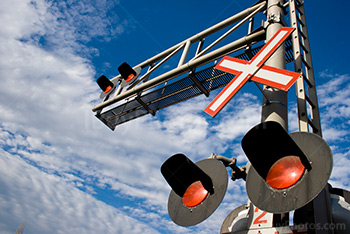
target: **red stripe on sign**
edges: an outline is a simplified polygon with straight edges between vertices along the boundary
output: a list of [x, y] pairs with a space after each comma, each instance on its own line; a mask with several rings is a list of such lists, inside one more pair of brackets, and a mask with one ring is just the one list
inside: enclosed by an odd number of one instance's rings
[[229, 83], [215, 98], [204, 110], [205, 112], [213, 117], [215, 117], [217, 114], [228, 102], [243, 86], [249, 79], [249, 76], [244, 77], [243, 79], [231, 93], [222, 101], [220, 103], [216, 108], [213, 108], [213, 106], [219, 98], [221, 98], [222, 95], [227, 92], [228, 89], [236, 82], [237, 78], [239, 78], [242, 73], [243, 72], [239, 72], [234, 79], [232, 79]]
[[[235, 74], [236, 76], [203, 111], [214, 117], [243, 86], [250, 78], [258, 82], [287, 91], [300, 74], [296, 75], [294, 73], [280, 69], [274, 68], [267, 66], [262, 66], [265, 62], [283, 42], [290, 34], [295, 29], [293, 28], [282, 27], [262, 48], [252, 59], [251, 61], [247, 61], [231, 57], [226, 56], [214, 67], [217, 69], [228, 73]], [[262, 67], [265, 69], [265, 75], [271, 77], [255, 77]], [[293, 79], [286, 84], [286, 79], [287, 79], [290, 74]], [[273, 76], [273, 72], [285, 75], [278, 77], [278, 75]], [[280, 84], [277, 80], [281, 77], [283, 78]], [[297, 76], [295, 80], [293, 76]], [[251, 75], [255, 75], [252, 78]]]
[[[262, 48], [254, 57], [256, 57], [266, 49], [276, 38], [280, 33], [285, 32], [287, 33], [279, 40], [278, 39], [278, 43], [272, 47], [268, 53], [257, 65], [258, 67], [262, 65], [271, 55], [283, 42], [295, 29], [296, 28], [288, 27], [281, 27], [277, 33], [272, 36], [272, 37]], [[252, 61], [254, 59], [253, 57]]]

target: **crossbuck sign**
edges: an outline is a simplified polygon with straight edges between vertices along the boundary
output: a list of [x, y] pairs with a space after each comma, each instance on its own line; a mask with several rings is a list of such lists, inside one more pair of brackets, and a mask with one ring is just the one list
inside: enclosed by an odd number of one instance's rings
[[226, 56], [215, 66], [216, 69], [237, 75], [235, 77], [204, 110], [207, 113], [213, 117], [224, 107], [243, 86], [247, 81], [251, 80], [257, 82], [276, 88], [286, 91], [291, 87], [301, 74], [294, 72], [265, 65], [264, 64], [266, 61], [286, 39], [294, 30], [294, 28], [288, 27], [282, 27], [262, 48], [252, 59], [251, 61], [248, 61]]

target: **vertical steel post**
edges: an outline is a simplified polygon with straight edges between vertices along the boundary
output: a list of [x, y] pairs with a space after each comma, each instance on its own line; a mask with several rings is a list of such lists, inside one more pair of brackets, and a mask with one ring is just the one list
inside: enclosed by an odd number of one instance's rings
[[[264, 93], [267, 94], [263, 98], [261, 122], [270, 121], [274, 121], [279, 123], [283, 126], [286, 131], [288, 131], [288, 127], [287, 92], [273, 88], [268, 86], [264, 86]], [[267, 3], [266, 41], [273, 37], [283, 25], [284, 11], [283, 6], [284, 0], [268, 0]], [[285, 52], [285, 47], [283, 43], [275, 52], [266, 62], [266, 65], [282, 69], [286, 69]], [[283, 225], [289, 226], [289, 213], [284, 214], [277, 214], [273, 215], [273, 221], [274, 225]]]
[[[265, 97], [263, 98], [262, 117], [261, 121], [275, 121], [279, 123], [288, 131], [287, 100], [287, 92], [276, 89], [268, 86], [264, 86], [264, 92], [270, 101], [269, 103]], [[282, 26], [282, 20], [284, 16], [283, 4], [284, 0], [268, 0], [267, 7], [267, 23], [266, 40], [269, 40]], [[285, 55], [285, 46], [280, 46], [266, 63], [267, 65], [278, 68], [284, 69], [286, 68]]]
[[[281, 91], [264, 85], [264, 91], [270, 102], [263, 96], [262, 118], [261, 121], [275, 121], [281, 124], [287, 132], [288, 130], [288, 123], [287, 92]], [[283, 8], [284, 0], [267, 0], [267, 23], [266, 40], [268, 40], [283, 26], [282, 24], [284, 16], [284, 12]], [[313, 221], [315, 225], [329, 224], [332, 223], [332, 219], [329, 206], [329, 194], [326, 188], [324, 191], [319, 194], [317, 198], [313, 200], [312, 205], [313, 216]], [[286, 69], [285, 54], [285, 47], [282, 45], [265, 64], [267, 65], [283, 69]], [[274, 223], [283, 224], [288, 224], [289, 217], [289, 213], [283, 215], [280, 217], [274, 215]], [[312, 233], [319, 234], [332, 234], [334, 230], [324, 229], [319, 230], [308, 230]]]

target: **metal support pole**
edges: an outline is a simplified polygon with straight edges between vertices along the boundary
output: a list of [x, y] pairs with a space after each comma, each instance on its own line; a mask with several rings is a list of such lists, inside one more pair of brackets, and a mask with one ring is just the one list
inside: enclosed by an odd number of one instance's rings
[[[268, 86], [264, 86], [264, 92], [262, 111], [262, 122], [267, 121], [274, 121], [279, 123], [283, 126], [286, 131], [288, 131], [288, 123], [287, 96], [287, 92], [276, 89]], [[284, 0], [268, 0], [267, 7], [267, 18], [266, 41], [267, 41], [275, 35], [279, 29], [283, 26], [282, 21], [284, 17], [284, 11], [283, 6]], [[266, 65], [282, 69], [286, 69], [285, 52], [285, 46], [281, 45], [275, 52], [266, 62]], [[289, 226], [289, 213], [279, 215], [273, 215], [273, 221], [274, 225]]]
[[[268, 86], [264, 86], [264, 93], [268, 98], [269, 102], [264, 96], [263, 100], [262, 115], [262, 122], [267, 121], [275, 121], [279, 123], [283, 126], [286, 131], [288, 131], [287, 100], [287, 92], [276, 89]], [[268, 0], [267, 9], [267, 23], [266, 40], [269, 40], [282, 26], [282, 20], [284, 16], [283, 4], [284, 0]], [[285, 47], [281, 45], [266, 63], [267, 65], [278, 68], [284, 69], [286, 68], [285, 55]]]
[[187, 41], [185, 44], [185, 47], [182, 55], [178, 64], [178, 67], [182, 66], [186, 61], [189, 50], [191, 45], [191, 41]]

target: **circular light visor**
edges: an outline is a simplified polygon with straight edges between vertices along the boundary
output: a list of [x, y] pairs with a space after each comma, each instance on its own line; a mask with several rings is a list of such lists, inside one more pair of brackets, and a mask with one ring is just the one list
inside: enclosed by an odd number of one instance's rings
[[303, 175], [305, 170], [305, 167], [300, 160], [301, 159], [297, 156], [288, 156], [281, 158], [274, 163], [271, 167], [266, 177], [266, 181], [272, 188], [279, 189], [284, 189], [296, 184]]
[[198, 205], [204, 201], [207, 196], [209, 192], [205, 189], [200, 181], [195, 181], [197, 182], [192, 183], [186, 190], [183, 196], [182, 197], [182, 201], [185, 206], [190, 207], [194, 207]]

